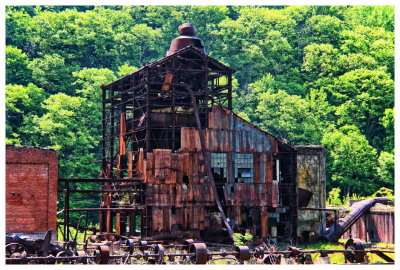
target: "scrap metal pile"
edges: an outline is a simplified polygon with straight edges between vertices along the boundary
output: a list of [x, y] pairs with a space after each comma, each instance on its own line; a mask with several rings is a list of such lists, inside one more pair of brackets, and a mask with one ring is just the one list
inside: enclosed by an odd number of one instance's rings
[[[373, 253], [378, 255], [387, 263], [395, 263], [386, 253], [394, 253], [394, 251], [384, 251], [376, 249], [366, 250], [360, 239], [349, 239], [345, 246], [345, 250], [304, 250], [294, 247], [288, 247], [284, 250], [280, 250], [274, 245], [264, 244], [253, 249], [246, 246], [235, 246], [217, 251], [213, 251], [204, 243], [188, 239], [179, 244], [160, 241], [146, 241], [138, 239], [117, 239], [116, 234], [99, 234], [89, 236], [83, 244], [75, 241], [63, 242], [61, 246], [50, 242], [51, 231], [49, 231], [44, 238], [36, 240], [21, 238], [17, 236], [7, 237], [6, 246], [6, 264], [13, 264], [210, 264], [218, 260], [227, 260], [231, 264], [300, 264], [329, 263], [328, 254], [343, 253], [346, 263], [368, 263], [367, 253]], [[312, 254], [318, 254], [320, 259], [316, 262], [312, 259]]]

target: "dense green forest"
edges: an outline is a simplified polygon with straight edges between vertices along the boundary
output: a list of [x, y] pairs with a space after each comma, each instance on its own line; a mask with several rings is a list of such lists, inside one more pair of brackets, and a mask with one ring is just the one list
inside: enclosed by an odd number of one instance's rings
[[190, 22], [195, 25], [199, 37], [203, 39], [209, 55], [236, 70], [234, 82], [234, 111], [242, 117], [279, 138], [291, 144], [322, 144], [327, 146], [327, 189], [340, 188], [343, 194], [371, 195], [381, 187], [393, 189], [394, 185], [394, 7], [388, 6], [133, 6], [7, 6], [6, 12], [6, 143], [49, 147], [59, 150], [59, 177], [97, 177], [100, 165], [92, 161], [100, 159], [101, 115], [101, 84], [108, 83], [148, 63], [164, 57], [172, 39], [178, 35], [177, 28], [181, 23]]

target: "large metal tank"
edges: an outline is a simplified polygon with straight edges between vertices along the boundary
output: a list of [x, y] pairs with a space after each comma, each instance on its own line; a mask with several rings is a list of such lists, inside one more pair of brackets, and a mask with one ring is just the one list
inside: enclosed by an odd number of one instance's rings
[[178, 27], [178, 31], [180, 35], [180, 36], [172, 40], [171, 43], [169, 51], [167, 52], [167, 56], [168, 56], [186, 47], [190, 46], [190, 45], [204, 53], [205, 53], [205, 50], [203, 41], [199, 38], [195, 36], [196, 32], [196, 31], [194, 27], [191, 23], [184, 23]]

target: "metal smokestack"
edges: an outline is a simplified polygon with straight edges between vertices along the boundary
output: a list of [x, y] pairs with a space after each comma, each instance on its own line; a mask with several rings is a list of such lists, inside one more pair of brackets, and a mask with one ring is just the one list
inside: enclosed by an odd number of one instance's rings
[[172, 40], [171, 43], [169, 51], [167, 52], [167, 56], [168, 56], [186, 47], [191, 45], [202, 52], [205, 53], [204, 45], [203, 41], [199, 38], [195, 36], [196, 32], [196, 31], [194, 27], [191, 23], [184, 23], [178, 27], [178, 31], [180, 35], [180, 36]]

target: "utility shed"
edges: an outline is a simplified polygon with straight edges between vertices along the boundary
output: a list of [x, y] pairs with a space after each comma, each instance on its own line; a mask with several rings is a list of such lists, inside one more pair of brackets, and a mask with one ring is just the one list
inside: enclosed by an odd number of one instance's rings
[[6, 145], [6, 233], [22, 233], [25, 235], [29, 235], [33, 238], [39, 237], [43, 237], [47, 230], [51, 229], [56, 232], [57, 183], [58, 179], [58, 159], [56, 151], [52, 150], [33, 147]]
[[[298, 234], [304, 241], [311, 240], [316, 237], [324, 235], [326, 228], [326, 212], [323, 210], [327, 207], [325, 206], [326, 194], [326, 182], [325, 165], [326, 161], [325, 152], [325, 146], [319, 145], [296, 145], [295, 148], [297, 151], [297, 173], [298, 195], [299, 199]], [[308, 209], [310, 210], [302, 210], [302, 208]]]

